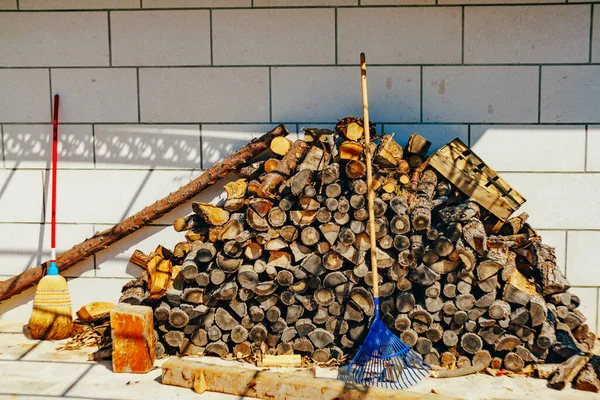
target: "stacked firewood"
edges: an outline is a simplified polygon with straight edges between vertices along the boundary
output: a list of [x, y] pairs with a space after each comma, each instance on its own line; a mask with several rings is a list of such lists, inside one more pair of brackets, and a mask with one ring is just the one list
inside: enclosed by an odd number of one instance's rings
[[[161, 246], [149, 256], [137, 251], [131, 261], [146, 268], [146, 272], [123, 288], [122, 302], [151, 305], [154, 309], [158, 355], [179, 353], [245, 357], [252, 354], [304, 354], [320, 362], [352, 356], [363, 341], [373, 316], [372, 275], [368, 260], [370, 251], [362, 121], [349, 116], [338, 123], [335, 131], [305, 128], [305, 140], [275, 139], [271, 145], [271, 157], [240, 169], [241, 178], [225, 185], [227, 197], [223, 204], [192, 203], [193, 214], [174, 221], [176, 231], [186, 231], [185, 239], [171, 251]], [[544, 244], [523, 213], [499, 225], [497, 218], [439, 174], [424, 159], [431, 143], [415, 133], [403, 149], [390, 135], [376, 136], [373, 128], [375, 212], [382, 320], [406, 343], [422, 355], [427, 363], [452, 369], [482, 364], [517, 372], [530, 363], [558, 362], [580, 353], [589, 353], [595, 339], [578, 308], [580, 302], [557, 267], [553, 248]]]

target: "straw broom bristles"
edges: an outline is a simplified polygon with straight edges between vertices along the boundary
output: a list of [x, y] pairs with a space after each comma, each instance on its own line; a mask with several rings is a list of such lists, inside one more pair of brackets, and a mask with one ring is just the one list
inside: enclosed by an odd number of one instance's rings
[[29, 322], [30, 334], [33, 339], [58, 340], [70, 337], [72, 332], [72, 308], [67, 283], [64, 277], [57, 275], [46, 275], [40, 281], [35, 295], [32, 314]]

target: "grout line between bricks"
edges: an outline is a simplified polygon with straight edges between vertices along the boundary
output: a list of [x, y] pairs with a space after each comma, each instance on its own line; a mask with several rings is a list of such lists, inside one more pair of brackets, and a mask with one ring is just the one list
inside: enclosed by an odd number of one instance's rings
[[471, 133], [471, 125], [469, 125], [467, 126], [468, 142], [468, 146], [470, 147], [472, 146]]
[[52, 116], [53, 108], [53, 89], [52, 85], [51, 68], [48, 68], [49, 91], [50, 97], [50, 122], [53, 123], [52, 119], [53, 115]]
[[588, 170], [588, 156], [587, 158], [588, 150], [588, 133], [589, 127], [587, 124], [585, 127], [584, 147], [584, 172], [587, 172]]
[[600, 303], [600, 288], [596, 287], [596, 324], [594, 332], [598, 332], [598, 327], [600, 323], [598, 320], [598, 306]]
[[5, 160], [4, 141], [4, 132], [3, 125], [0, 125], [0, 145], [2, 164], [2, 168], [5, 168]]
[[565, 265], [565, 274], [564, 272], [565, 277], [567, 277], [568, 265], [568, 245], [569, 231], [571, 230], [566, 230], [565, 233], [565, 257], [564, 261]]
[[[461, 9], [461, 64], [464, 64], [465, 52], [465, 44], [464, 46], [465, 40], [465, 8], [464, 5]], [[437, 4], [437, 0], [436, 0], [436, 4]]]
[[273, 123], [273, 113], [272, 94], [272, 67], [268, 67], [269, 83], [269, 123]]
[[137, 95], [137, 117], [138, 121], [136, 122], [140, 123], [141, 121], [141, 104], [140, 89], [140, 85], [139, 68], [136, 68], [136, 75]]
[[17, 8], [15, 9], [20, 10], [20, 0], [16, 0], [16, 6]]
[[213, 56], [213, 26], [212, 9], [210, 9], [209, 12], [209, 31], [210, 39], [209, 43], [210, 51], [210, 66], [214, 65]]
[[112, 66], [112, 51], [111, 32], [111, 22], [110, 11], [108, 11], [107, 14], [108, 41], [109, 61], [109, 66]]
[[537, 122], [541, 124], [541, 102], [542, 82], [542, 67], [540, 64], [538, 74], [538, 102], [537, 107], [538, 105]]
[[[569, 2], [558, 3], [554, 1], [547, 1], [540, 3], [509, 2], [500, 4], [496, 3], [478, 3], [452, 4], [390, 4], [364, 5], [359, 2], [358, 6], [362, 8], [369, 8], [373, 9], [384, 8], [426, 8], [445, 7], [447, 8], [467, 6], [488, 7], [510, 7], [521, 6], [534, 7], [554, 5], [590, 5], [596, 3], [593, 1], [584, 1], [575, 3]], [[250, 10], [254, 8], [278, 10], [293, 9], [324, 9], [335, 8], [331, 5], [314, 5], [304, 6], [300, 5], [282, 6], [258, 6], [252, 5], [241, 7], [232, 6], [194, 7], [170, 7], [166, 8], [148, 7], [142, 9], [147, 10], [159, 11], [176, 10], [182, 10], [186, 11], [193, 10]], [[139, 11], [140, 7], [130, 8], [103, 8], [99, 7], [97, 8], [81, 8], [59, 9], [30, 9], [24, 10], [17, 8], [22, 12], [34, 13], [47, 12], [68, 12], [119, 11]], [[357, 5], [340, 5], [334, 7], [353, 9], [357, 8]], [[0, 13], [7, 12], [14, 12], [15, 10], [6, 9], [8, 10], [0, 10]]]
[[[336, 7], [334, 10], [334, 60], [336, 66], [338, 63], [338, 10]], [[359, 0], [359, 4], [360, 6], [360, 2]]]
[[[582, 122], [547, 122], [541, 123], [528, 121], [514, 122], [485, 122], [463, 121], [449, 121], [421, 122], [417, 121], [383, 121], [378, 123], [384, 123], [390, 125], [428, 125], [432, 126], [443, 125], [457, 126], [464, 125], [471, 125], [476, 126], [481, 125], [504, 126], [516, 126], [535, 127], [541, 125], [552, 127], [555, 126], [562, 126], [585, 127], [589, 123]], [[197, 121], [147, 121], [139, 122], [135, 121], [127, 122], [120, 121], [102, 122], [78, 121], [76, 122], [65, 122], [60, 125], [115, 125], [115, 124], [127, 126], [128, 125], [184, 125], [197, 124]], [[270, 121], [253, 121], [249, 122], [243, 121], [222, 121], [218, 122], [206, 122], [205, 125], [237, 125], [241, 126], [250, 125], [267, 125], [271, 123]], [[312, 125], [334, 125], [338, 122], [326, 121], [310, 121], [301, 120], [297, 121], [276, 121], [280, 123], [292, 125], [298, 123]], [[37, 122], [4, 122], [3, 125], [52, 125], [47, 121], [39, 121]], [[600, 124], [600, 118], [598, 121], [588, 122], [592, 125]], [[29, 168], [33, 170], [38, 168]]]
[[[584, 63], [579, 62], [577, 63], [472, 63], [440, 63], [436, 64], [410, 63], [375, 63], [369, 64], [369, 67], [416, 67], [420, 66], [425, 67], [529, 67], [552, 66], [565, 67], [600, 66], [600, 62]], [[0, 66], [0, 70], [12, 70], [27, 69], [29, 70], [54, 68], [59, 69], [125, 69], [129, 68], [162, 69], [187, 69], [191, 68], [202, 69], [214, 68], [214, 65], [207, 64], [199, 65], [200, 64], [162, 65], [135, 65], [106, 66], [66, 66], [62, 65], [44, 66], [35, 65], [23, 66]], [[243, 64], [217, 65], [220, 69], [235, 68], [264, 68], [268, 67], [287, 68], [322, 68], [349, 67], [356, 68], [358, 64], [347, 63], [345, 64]]]
[[203, 124], [199, 124], [199, 136], [200, 156], [200, 170], [203, 170], [204, 153], [203, 152]]
[[419, 122], [422, 123], [423, 123], [423, 88], [424, 84], [423, 79], [423, 66], [420, 66], [420, 113]]
[[96, 152], [96, 140], [95, 125], [92, 125], [92, 150], [93, 168], [94, 170], [97, 169]]
[[589, 63], [592, 63], [592, 55], [593, 37], [593, 27], [594, 15], [594, 11], [595, 5], [591, 3], [590, 30], [589, 49]]

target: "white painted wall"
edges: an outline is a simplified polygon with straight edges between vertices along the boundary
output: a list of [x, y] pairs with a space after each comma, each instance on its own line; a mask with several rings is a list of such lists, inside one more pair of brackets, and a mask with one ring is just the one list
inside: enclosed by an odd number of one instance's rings
[[[583, 310], [596, 330], [600, 276], [595, 250], [600, 238], [600, 8], [589, 2], [546, 0], [259, 0], [0, 0], [0, 124], [1, 128], [0, 199], [0, 279], [10, 277], [45, 260], [49, 254], [49, 173], [52, 93], [61, 93], [58, 245], [61, 251], [108, 227], [181, 186], [250, 140], [283, 121], [295, 135], [304, 126], [330, 126], [346, 115], [361, 114], [358, 57], [361, 51], [368, 53], [371, 114], [380, 131], [393, 132], [401, 143], [415, 130], [430, 138], [436, 148], [459, 136], [529, 200], [524, 207], [546, 242], [556, 246], [560, 265], [583, 300]], [[158, 243], [172, 246], [183, 238], [169, 226], [176, 217], [191, 212], [187, 205], [67, 272], [75, 309], [91, 300], [118, 300], [121, 285], [141, 271], [127, 260], [135, 247], [149, 253]], [[0, 305], [0, 320], [27, 321], [33, 289]], [[216, 186], [200, 197], [212, 201], [221, 195]]]

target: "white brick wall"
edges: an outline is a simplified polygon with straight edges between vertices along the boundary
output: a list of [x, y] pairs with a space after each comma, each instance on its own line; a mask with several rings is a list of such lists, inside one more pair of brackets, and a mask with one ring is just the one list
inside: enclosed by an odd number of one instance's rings
[[[359, 51], [367, 53], [371, 115], [379, 131], [392, 132], [402, 145], [413, 131], [425, 134], [437, 149], [455, 137], [461, 138], [529, 200], [524, 207], [546, 243], [556, 246], [558, 263], [570, 279], [593, 328], [597, 329], [600, 276], [595, 265], [595, 249], [600, 229], [600, 6], [586, 0], [281, 0], [0, 0], [0, 280], [39, 263], [49, 253], [49, 169], [52, 93], [61, 93], [58, 249], [66, 249], [170, 193], [262, 133], [283, 121], [296, 139], [304, 126], [332, 127], [340, 117], [361, 114], [360, 81], [357, 67]], [[141, 271], [126, 261], [135, 247], [149, 253], [159, 242], [172, 247], [183, 237], [169, 226], [174, 219], [191, 211], [186, 204], [114, 246], [68, 271], [75, 308], [90, 300], [117, 300], [121, 285]], [[33, 290], [0, 305], [1, 320], [26, 320], [30, 314]], [[208, 202], [223, 199], [222, 185], [215, 185], [197, 198]]]

